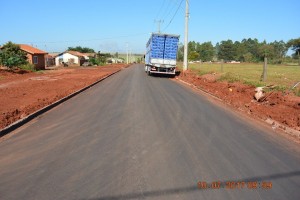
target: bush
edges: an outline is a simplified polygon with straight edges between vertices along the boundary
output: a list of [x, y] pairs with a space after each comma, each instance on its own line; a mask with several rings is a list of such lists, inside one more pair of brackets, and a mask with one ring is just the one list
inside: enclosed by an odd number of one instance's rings
[[5, 66], [9, 68], [17, 67], [19, 66], [27, 63], [27, 59], [26, 54], [24, 51], [22, 51], [18, 45], [11, 42], [9, 42], [2, 46], [0, 53], [0, 64]]
[[98, 58], [91, 58], [90, 57], [89, 62], [93, 65], [101, 66], [104, 65], [105, 62], [102, 62], [102, 60]]
[[219, 78], [219, 81], [224, 81], [224, 80], [229, 82], [230, 83], [237, 82], [241, 81], [240, 80], [239, 76], [235, 75], [234, 73], [228, 72], [226, 73]]
[[90, 58], [89, 61], [92, 65], [98, 65], [98, 63], [96, 59], [94, 58]]
[[20, 66], [20, 69], [25, 70], [32, 71], [36, 71], [35, 66], [33, 64], [27, 63], [28, 64], [24, 64]]

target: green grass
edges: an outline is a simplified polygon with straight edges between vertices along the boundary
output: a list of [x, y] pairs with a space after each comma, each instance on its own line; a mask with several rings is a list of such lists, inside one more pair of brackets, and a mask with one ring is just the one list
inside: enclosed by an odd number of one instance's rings
[[[258, 86], [269, 85], [277, 85], [278, 90], [282, 90], [292, 88], [293, 84], [300, 81], [300, 66], [280, 65], [274, 65], [268, 64], [267, 69], [267, 78], [266, 82], [260, 81], [263, 69], [263, 63], [243, 63], [237, 64], [223, 63], [223, 73], [221, 70], [221, 63], [189, 63], [189, 69], [195, 71], [201, 75], [212, 73], [216, 73], [221, 75], [219, 81], [225, 80], [231, 82], [238, 82], [236, 81], [242, 82], [248, 85]], [[182, 66], [182, 63], [177, 63], [181, 66]]]

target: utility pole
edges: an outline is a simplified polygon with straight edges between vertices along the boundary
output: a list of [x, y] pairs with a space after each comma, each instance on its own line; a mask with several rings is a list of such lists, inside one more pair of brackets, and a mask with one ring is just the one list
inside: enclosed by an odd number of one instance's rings
[[188, 53], [188, 28], [189, 12], [189, 2], [190, 1], [186, 0], [186, 4], [185, 21], [185, 31], [184, 48], [184, 56], [183, 71], [186, 71], [188, 68], [188, 61], [187, 57]]
[[127, 65], [129, 63], [128, 60], [128, 43], [126, 43], [127, 51]]
[[224, 61], [225, 60], [221, 59], [221, 70], [222, 74], [224, 71], [223, 67], [224, 63]]
[[132, 50], [130, 48], [130, 61], [128, 62], [132, 63]]
[[155, 20], [155, 23], [159, 24], [158, 25], [158, 33], [161, 33], [160, 28], [160, 24], [164, 22], [163, 20]]

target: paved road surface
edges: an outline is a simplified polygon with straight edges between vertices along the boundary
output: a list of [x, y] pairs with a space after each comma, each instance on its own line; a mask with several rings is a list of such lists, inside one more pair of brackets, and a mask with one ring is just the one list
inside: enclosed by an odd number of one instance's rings
[[[146, 76], [141, 65], [136, 65], [115, 75], [57, 107], [21, 128], [0, 141], [0, 199], [62, 199], [86, 200], [151, 199], [295, 199], [300, 199], [300, 153], [299, 146], [271, 133], [265, 132], [248, 124], [233, 114], [218, 106], [212, 105], [206, 98], [175, 82], [165, 78]], [[220, 181], [221, 189], [197, 189], [198, 181], [210, 183]], [[264, 182], [272, 182], [272, 189], [247, 189], [247, 182], [257, 182], [261, 188]], [[240, 189], [227, 189], [223, 187], [227, 181], [238, 182], [245, 182], [245, 187]]]

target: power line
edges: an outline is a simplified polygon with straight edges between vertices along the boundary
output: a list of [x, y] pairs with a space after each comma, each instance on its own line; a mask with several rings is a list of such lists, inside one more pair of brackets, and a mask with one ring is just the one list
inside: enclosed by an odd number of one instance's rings
[[184, 0], [181, 0], [181, 1], [176, 11], [168, 24], [164, 29], [165, 31], [168, 27], [172, 22], [178, 11], [183, 1]]
[[169, 0], [169, 4], [167, 5], [168, 11], [167, 9], [165, 13], [162, 17], [162, 19], [166, 19], [170, 14], [172, 11], [176, 6], [176, 4], [173, 4], [173, 6], [171, 6], [171, 0]]
[[159, 10], [158, 11], [157, 15], [156, 16], [156, 20], [158, 18], [160, 13], [161, 13], [161, 11], [165, 4], [166, 0], [164, 0]]
[[79, 40], [65, 41], [67, 40], [63, 41], [36, 41], [24, 42], [22, 43], [26, 43], [43, 44], [49, 44], [62, 43], [66, 43], [83, 42], [88, 42], [99, 41], [113, 39], [124, 38], [129, 37], [133, 37], [143, 35], [149, 34], [149, 32], [145, 33], [141, 33], [129, 35], [125, 35], [113, 37], [100, 38], [96, 39]]

